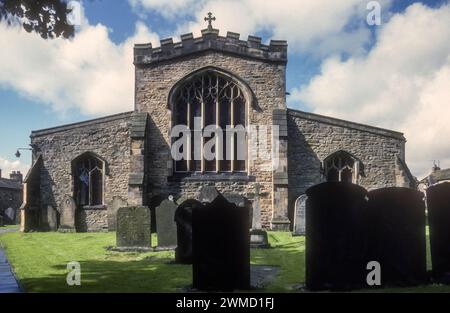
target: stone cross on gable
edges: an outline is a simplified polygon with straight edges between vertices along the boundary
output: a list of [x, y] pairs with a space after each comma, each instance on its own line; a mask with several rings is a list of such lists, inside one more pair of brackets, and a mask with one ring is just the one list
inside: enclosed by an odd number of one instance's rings
[[208, 22], [208, 28], [209, 30], [213, 29], [212, 26], [212, 21], [215, 21], [216, 19], [217, 18], [213, 17], [211, 12], [209, 12], [207, 13], [208, 17], [205, 17], [204, 20]]

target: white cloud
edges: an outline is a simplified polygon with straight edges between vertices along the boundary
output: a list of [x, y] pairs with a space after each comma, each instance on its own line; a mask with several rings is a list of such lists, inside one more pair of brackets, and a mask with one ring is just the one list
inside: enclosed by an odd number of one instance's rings
[[28, 33], [17, 27], [8, 27], [0, 22], [0, 87], [11, 88], [30, 98], [50, 105], [53, 109], [63, 112], [70, 108], [75, 108], [86, 114], [94, 115], [114, 113], [133, 109], [134, 95], [133, 43], [145, 42], [158, 43], [158, 36], [141, 23], [136, 24], [135, 34], [120, 44], [116, 44], [110, 39], [107, 27], [101, 24], [91, 25], [83, 17], [83, 23], [73, 39], [67, 40], [62, 39], [44, 40], [34, 33]]
[[9, 174], [13, 171], [20, 171], [24, 176], [28, 173], [29, 166], [21, 163], [20, 160], [12, 161], [8, 160], [4, 158], [0, 157], [0, 166], [2, 178], [9, 178]]
[[393, 16], [389, 22], [380, 29], [377, 43], [368, 55], [353, 57], [344, 62], [332, 57], [323, 62], [320, 74], [312, 79], [309, 84], [293, 90], [290, 102], [300, 101], [315, 112], [403, 131], [407, 139], [407, 160], [414, 173], [421, 177], [429, 172], [433, 160], [440, 159], [442, 166], [450, 166], [450, 122], [450, 4], [433, 9], [418, 3], [409, 7], [404, 13]]
[[[366, 6], [369, 1], [353, 0], [338, 1], [320, 0], [284, 0], [272, 1], [250, 0], [205, 0], [201, 1], [187, 0], [166, 1], [162, 0], [129, 0], [133, 7], [148, 10], [152, 10], [176, 21], [188, 15], [195, 16], [194, 21], [182, 22], [178, 24], [177, 34], [192, 31], [198, 35], [205, 26], [204, 18], [210, 10], [218, 19], [212, 24], [224, 34], [228, 31], [240, 32], [243, 37], [261, 31], [269, 32], [274, 38], [288, 40], [290, 47], [290, 51], [311, 52], [317, 57], [336, 52], [360, 53], [364, 52], [363, 46], [369, 42], [370, 34], [367, 28], [361, 26], [366, 20], [367, 11]], [[383, 10], [387, 14], [391, 0], [380, 0]], [[345, 28], [349, 23], [359, 21], [359, 25], [351, 30]]]

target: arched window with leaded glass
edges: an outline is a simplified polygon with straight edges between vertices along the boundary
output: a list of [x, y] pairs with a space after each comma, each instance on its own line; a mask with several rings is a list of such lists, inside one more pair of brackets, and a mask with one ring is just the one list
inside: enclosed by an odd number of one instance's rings
[[325, 159], [323, 163], [324, 165], [324, 177], [326, 181], [333, 182], [341, 182], [358, 183], [361, 169], [361, 165], [360, 161], [349, 153], [345, 151], [339, 151], [332, 154]]
[[[198, 172], [202, 173], [235, 172], [245, 172], [247, 168], [247, 142], [245, 129], [246, 125], [247, 109], [251, 92], [247, 88], [231, 75], [212, 69], [198, 71], [184, 79], [173, 89], [169, 98], [173, 116], [172, 121], [172, 126], [179, 125], [186, 125], [189, 130], [190, 136], [187, 148], [187, 158], [174, 162], [174, 170], [178, 173]], [[205, 132], [206, 127], [220, 128], [223, 133]], [[204, 153], [207, 146], [212, 153], [209, 157]], [[200, 142], [194, 142], [196, 131]], [[226, 131], [231, 127], [232, 131]], [[172, 139], [176, 141], [180, 137]]]
[[79, 207], [86, 206], [98, 206], [104, 204], [104, 185], [105, 163], [104, 161], [94, 154], [89, 152], [83, 154], [72, 161], [72, 172], [74, 183], [74, 199]]

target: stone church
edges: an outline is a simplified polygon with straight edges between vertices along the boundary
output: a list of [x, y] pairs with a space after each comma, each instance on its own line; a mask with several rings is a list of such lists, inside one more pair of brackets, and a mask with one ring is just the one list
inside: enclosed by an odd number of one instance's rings
[[[361, 185], [368, 189], [389, 186], [413, 186], [415, 181], [405, 163], [405, 139], [402, 133], [287, 108], [286, 99], [287, 41], [271, 40], [269, 44], [263, 44], [260, 37], [251, 36], [242, 41], [239, 34], [231, 32], [222, 37], [210, 22], [197, 39], [191, 33], [182, 35], [179, 43], [170, 38], [162, 40], [158, 48], [148, 44], [136, 44], [134, 49], [135, 87], [134, 111], [32, 132], [33, 164], [25, 180], [22, 210], [22, 230], [58, 230], [61, 226], [61, 218], [72, 202], [74, 207], [74, 228], [78, 231], [93, 231], [114, 230], [117, 198], [129, 205], [146, 205], [152, 209], [171, 194], [175, 199], [196, 197], [200, 187], [207, 185], [215, 186], [219, 191], [243, 195], [251, 205], [257, 189], [261, 211], [261, 222], [265, 229], [290, 230], [295, 201], [307, 188], [324, 181], [346, 181]], [[192, 157], [194, 150], [203, 151], [212, 137], [201, 131], [210, 124], [215, 127], [238, 126], [266, 129], [268, 133], [259, 132], [255, 142], [250, 143], [247, 132], [239, 144], [246, 151], [244, 159], [236, 154], [238, 139], [233, 135], [230, 146], [213, 148], [214, 158]], [[184, 125], [187, 134], [198, 133], [201, 140], [194, 142], [189, 135], [182, 151], [184, 158], [175, 160], [171, 151], [176, 138], [171, 129], [176, 125]], [[194, 119], [200, 122], [200, 133], [194, 126]], [[261, 152], [263, 147], [270, 152], [264, 156]], [[216, 143], [221, 135], [215, 132]], [[277, 163], [273, 158], [275, 150]]]

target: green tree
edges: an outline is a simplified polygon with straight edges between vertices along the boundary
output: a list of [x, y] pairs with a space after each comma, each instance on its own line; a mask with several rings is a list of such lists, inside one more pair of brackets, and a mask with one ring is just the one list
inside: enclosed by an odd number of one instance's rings
[[66, 17], [71, 13], [71, 9], [68, 8], [66, 0], [0, 0], [0, 22], [4, 22], [10, 25], [20, 23], [27, 32], [37, 32], [44, 39], [60, 37], [69, 38], [74, 35], [74, 26], [69, 24]]

